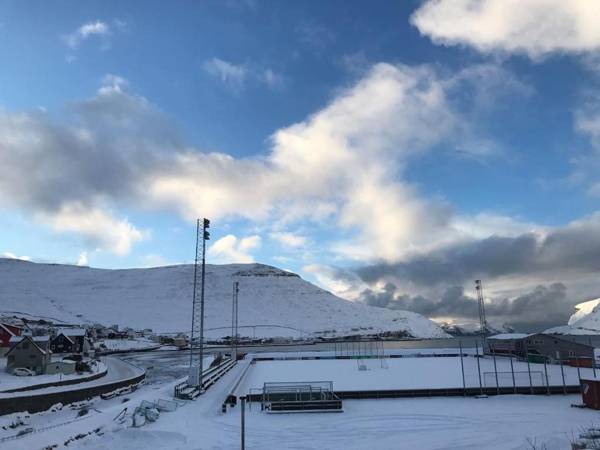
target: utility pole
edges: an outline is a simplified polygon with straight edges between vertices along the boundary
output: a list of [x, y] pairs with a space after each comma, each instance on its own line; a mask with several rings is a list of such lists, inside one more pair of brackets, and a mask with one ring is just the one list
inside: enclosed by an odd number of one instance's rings
[[481, 280], [475, 280], [475, 287], [477, 295], [479, 312], [480, 330], [482, 341], [483, 352], [485, 355], [486, 335], [486, 329], [487, 325], [485, 313], [485, 309], [483, 293], [483, 289]]
[[235, 281], [233, 284], [232, 307], [232, 315], [231, 338], [231, 349], [232, 359], [237, 359], [238, 335], [238, 302], [239, 286], [239, 282]]
[[[206, 241], [210, 239], [210, 235], [207, 230], [210, 226], [210, 221], [207, 219], [203, 219], [202, 228], [202, 233], [200, 229], [200, 219], [198, 219], [196, 230], [196, 247], [194, 269], [193, 296], [192, 321], [192, 327], [190, 337], [190, 367], [188, 380], [188, 384], [202, 389], [203, 356], [204, 310], [205, 274], [205, 259]], [[198, 300], [198, 271], [199, 259], [201, 262], [201, 275], [200, 298]], [[197, 359], [194, 358], [195, 354], [194, 344], [199, 345], [199, 350]], [[202, 244], [200, 247], [200, 240], [202, 240]]]
[[204, 314], [205, 292], [205, 267], [206, 241], [210, 239], [210, 233], [207, 231], [210, 227], [210, 221], [204, 217], [203, 222], [202, 257], [202, 273], [201, 282], [200, 323], [200, 350], [199, 354], [200, 359], [199, 364], [199, 386], [202, 391], [203, 374], [204, 338], [204, 320], [205, 312]]

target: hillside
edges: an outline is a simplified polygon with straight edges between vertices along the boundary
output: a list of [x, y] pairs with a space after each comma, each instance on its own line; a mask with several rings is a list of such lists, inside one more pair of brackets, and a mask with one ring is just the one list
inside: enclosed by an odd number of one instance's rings
[[567, 325], [555, 327], [545, 331], [549, 333], [568, 334], [577, 334], [581, 335], [594, 334], [600, 334], [600, 299], [594, 299], [574, 305], [576, 311], [570, 318]]
[[[25, 314], [69, 322], [98, 322], [107, 325], [117, 324], [138, 329], [149, 328], [159, 332], [187, 331], [190, 327], [193, 265], [182, 265], [152, 268], [114, 270], [52, 264], [42, 264], [10, 259], [0, 259], [0, 314]], [[234, 264], [230, 265], [207, 265], [206, 306], [206, 327], [211, 337], [230, 335], [232, 282], [240, 282], [239, 309], [239, 324], [241, 328], [240, 333], [249, 336], [297, 336], [303, 333], [354, 334], [367, 334], [382, 331], [403, 331], [414, 337], [442, 337], [447, 336], [436, 324], [419, 314], [373, 307], [344, 300], [302, 279], [297, 275], [269, 266], [258, 264]]]

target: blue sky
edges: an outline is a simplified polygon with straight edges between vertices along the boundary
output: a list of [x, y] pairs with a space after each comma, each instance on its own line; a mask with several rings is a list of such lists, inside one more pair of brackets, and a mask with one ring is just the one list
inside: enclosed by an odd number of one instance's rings
[[[347, 298], [361, 298], [366, 291], [383, 294], [387, 283], [395, 286], [392, 302], [404, 295], [442, 298], [450, 282], [434, 281], [423, 286], [397, 271], [423, 259], [438, 261], [452, 249], [496, 238], [534, 237], [538, 249], [572, 232], [595, 231], [600, 190], [595, 173], [600, 147], [599, 37], [592, 24], [599, 11], [593, 2], [546, 0], [520, 8], [494, 0], [471, 3], [463, 0], [366, 2], [360, 1], [295, 2], [240, 0], [167, 3], [159, 1], [20, 2], [0, 0], [0, 236], [0, 255], [117, 268], [189, 262], [193, 259], [194, 216], [212, 218], [210, 262], [262, 262], [292, 270]], [[567, 289], [563, 304], [598, 294], [592, 277], [599, 266], [593, 257], [587, 267], [569, 270], [538, 255], [541, 269], [525, 273], [472, 271], [466, 276], [485, 276], [497, 299], [514, 298], [537, 287], [561, 282]], [[363, 269], [386, 266], [381, 275], [365, 277]]]

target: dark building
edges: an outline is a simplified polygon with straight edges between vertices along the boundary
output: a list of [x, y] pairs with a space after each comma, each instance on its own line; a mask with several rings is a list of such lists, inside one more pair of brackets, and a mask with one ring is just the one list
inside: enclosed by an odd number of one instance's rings
[[511, 334], [500, 334], [487, 338], [487, 342], [489, 351], [498, 354], [510, 354], [521, 357], [538, 355], [551, 361], [566, 360], [574, 358], [581, 358], [590, 359], [594, 358], [594, 347], [590, 345], [571, 341], [555, 335], [539, 333], [529, 334], [509, 333]]
[[75, 341], [61, 332], [52, 339], [50, 343], [50, 348], [53, 353], [77, 353], [76, 347], [77, 348]]

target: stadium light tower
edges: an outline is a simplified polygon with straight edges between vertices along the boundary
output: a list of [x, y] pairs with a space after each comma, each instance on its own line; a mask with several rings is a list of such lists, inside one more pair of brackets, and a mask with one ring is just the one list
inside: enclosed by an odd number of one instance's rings
[[[196, 245], [196, 249], [194, 271], [193, 296], [192, 325], [190, 340], [190, 367], [188, 381], [188, 385], [198, 387], [201, 392], [202, 390], [203, 358], [204, 354], [203, 350], [204, 336], [204, 305], [205, 283], [205, 267], [206, 241], [210, 239], [210, 234], [208, 230], [210, 227], [210, 221], [204, 217], [202, 224], [202, 231], [200, 225], [200, 219], [197, 220]], [[199, 259], [201, 263], [200, 297], [198, 300], [198, 271]], [[195, 355], [194, 342], [199, 346], [199, 351]]]
[[475, 280], [475, 287], [477, 295], [479, 314], [480, 326], [480, 330], [484, 347], [485, 349], [486, 333], [486, 327], [487, 323], [486, 321], [484, 300], [483, 293], [483, 289], [481, 280]]

